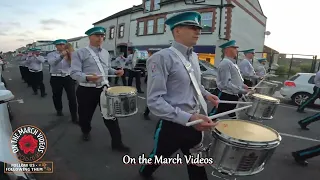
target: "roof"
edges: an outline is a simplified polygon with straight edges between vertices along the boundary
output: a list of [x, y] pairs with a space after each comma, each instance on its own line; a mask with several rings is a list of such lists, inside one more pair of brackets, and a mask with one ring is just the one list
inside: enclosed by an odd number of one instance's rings
[[71, 38], [66, 40], [69, 42], [77, 41], [87, 36], [78, 36], [80, 37]]
[[140, 5], [134, 6], [121, 11], [114, 14], [105, 18], [94, 23], [92, 24], [94, 25], [105, 22], [109, 20], [110, 20], [123, 16], [130, 14], [134, 12], [143, 11], [143, 8], [141, 3]]

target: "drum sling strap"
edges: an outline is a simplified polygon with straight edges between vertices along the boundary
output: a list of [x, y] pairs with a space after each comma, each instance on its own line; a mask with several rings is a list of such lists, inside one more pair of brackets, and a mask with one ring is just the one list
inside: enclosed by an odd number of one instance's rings
[[[102, 85], [103, 85], [107, 85], [107, 87], [105, 86], [104, 87], [103, 91], [101, 92], [100, 99], [100, 108], [103, 118], [105, 118], [107, 120], [117, 120], [113, 117], [111, 117], [108, 115], [107, 108], [107, 99], [105, 93], [108, 87], [109, 87], [109, 83], [107, 78], [105, 74], [105, 72], [101, 64], [100, 59], [94, 52], [90, 47], [86, 47], [87, 51], [88, 50], [95, 61], [97, 65], [99, 70], [101, 73], [103, 80]], [[108, 60], [106, 63], [108, 67]]]

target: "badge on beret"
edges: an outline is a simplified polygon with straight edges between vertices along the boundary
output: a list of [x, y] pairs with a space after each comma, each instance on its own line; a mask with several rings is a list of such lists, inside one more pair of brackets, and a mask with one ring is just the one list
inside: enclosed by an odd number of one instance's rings
[[199, 23], [197, 16], [196, 18], [195, 16], [195, 21], [198, 25]]

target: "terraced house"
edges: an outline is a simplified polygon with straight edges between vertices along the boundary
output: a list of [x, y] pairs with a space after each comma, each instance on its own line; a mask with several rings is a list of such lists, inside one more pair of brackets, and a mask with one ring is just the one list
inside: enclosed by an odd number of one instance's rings
[[141, 50], [158, 50], [169, 46], [173, 39], [172, 35], [169, 29], [164, 25], [164, 21], [175, 13], [186, 11], [197, 11], [201, 13], [202, 17], [201, 23], [204, 27], [197, 45], [194, 50], [198, 53], [215, 54], [217, 57], [220, 52], [215, 50], [217, 46], [229, 39], [236, 39], [241, 49], [254, 48], [262, 53], [264, 45], [267, 18], [263, 13], [262, 9], [258, 0], [206, 0], [205, 4], [198, 5], [192, 4], [185, 3], [193, 0], [142, 0], [142, 4], [122, 11], [112, 15], [93, 24], [95, 26], [104, 26], [107, 30], [107, 38], [104, 47], [112, 54], [116, 54], [116, 52], [127, 52], [127, 49], [134, 48]]

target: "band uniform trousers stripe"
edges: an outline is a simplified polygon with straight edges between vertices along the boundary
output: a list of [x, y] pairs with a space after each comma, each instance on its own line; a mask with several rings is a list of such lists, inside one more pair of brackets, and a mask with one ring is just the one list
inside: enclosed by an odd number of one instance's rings
[[[211, 116], [215, 114], [217, 110], [217, 109], [218, 108], [214, 107], [209, 114], [209, 116]], [[220, 91], [218, 95], [219, 100], [222, 94], [222, 91]]]
[[304, 107], [310, 103], [310, 102], [318, 97], [319, 97], [320, 88], [316, 87], [316, 91], [311, 98], [310, 98], [302, 104], [299, 108], [300, 109], [306, 108]]
[[312, 150], [299, 153], [300, 156], [304, 156], [310, 154], [315, 153], [320, 151], [320, 148], [318, 148], [313, 150]]
[[[153, 158], [155, 155], [157, 151], [158, 142], [159, 138], [160, 130], [161, 132], [162, 124], [163, 120], [160, 120], [157, 130], [156, 130], [154, 139], [155, 139], [153, 151], [152, 152], [149, 156], [149, 158]], [[140, 171], [141, 172], [143, 171], [146, 165], [142, 165], [144, 166], [141, 166]]]
[[304, 124], [309, 122], [310, 121], [314, 120], [315, 118], [319, 118], [320, 117], [320, 113], [318, 113], [316, 114], [311, 116], [305, 119], [304, 119], [301, 121], [300, 122]]

